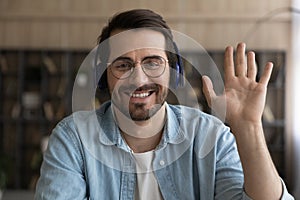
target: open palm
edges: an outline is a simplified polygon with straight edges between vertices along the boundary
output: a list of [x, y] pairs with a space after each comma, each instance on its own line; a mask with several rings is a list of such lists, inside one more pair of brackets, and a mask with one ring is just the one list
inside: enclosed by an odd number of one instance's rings
[[237, 45], [235, 61], [233, 54], [233, 47], [230, 46], [226, 48], [224, 62], [224, 71], [225, 87], [223, 95], [219, 96], [215, 94], [211, 80], [206, 76], [203, 77], [203, 92], [209, 104], [217, 115], [221, 113], [222, 110], [226, 110], [225, 116], [227, 122], [231, 125], [243, 122], [260, 123], [265, 103], [267, 89], [267, 85], [271, 75], [273, 64], [269, 62], [266, 65], [263, 73], [259, 81], [257, 83], [256, 78], [257, 72], [254, 52], [248, 52], [246, 57], [245, 54], [246, 45], [242, 42]]

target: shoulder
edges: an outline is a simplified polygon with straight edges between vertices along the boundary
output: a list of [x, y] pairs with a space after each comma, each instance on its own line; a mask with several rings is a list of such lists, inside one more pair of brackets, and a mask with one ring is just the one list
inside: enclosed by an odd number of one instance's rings
[[220, 120], [214, 116], [206, 113], [198, 109], [185, 106], [177, 105], [169, 105], [169, 111], [174, 112], [173, 116], [178, 120], [180, 128], [187, 138], [194, 140], [190, 142], [194, 143], [194, 151], [196, 151], [199, 157], [202, 158], [206, 156], [214, 149], [218, 151], [223, 148], [230, 148], [234, 145], [235, 141], [234, 137], [231, 133], [229, 127], [227, 126]]
[[78, 111], [74, 112], [68, 116], [67, 116], [60, 121], [57, 125], [56, 127], [69, 129], [73, 129], [78, 126], [80, 126], [89, 122], [89, 121], [93, 121], [97, 120], [98, 121], [101, 119], [105, 118], [105, 116], [110, 107], [111, 103], [112, 102], [105, 102], [105, 103], [101, 105], [99, 109], [88, 111]]
[[193, 123], [206, 125], [210, 124], [215, 127], [216, 127], [220, 126], [225, 127], [224, 123], [221, 120], [214, 116], [210, 114], [204, 112], [199, 109], [181, 105], [174, 105], [168, 104], [168, 110], [174, 113], [174, 115], [176, 118], [184, 120], [184, 122], [189, 123]]
[[95, 110], [87, 111], [77, 111], [66, 117], [61, 120], [55, 127], [52, 131], [50, 137], [50, 141], [59, 141], [62, 143], [66, 143], [70, 145], [77, 145], [75, 146], [81, 145], [80, 146], [84, 143], [89, 144], [87, 143], [96, 139], [94, 138], [99, 138], [99, 135], [103, 133], [106, 127], [113, 127], [113, 122], [110, 110], [110, 102], [105, 102], [107, 103], [102, 104], [99, 109]]

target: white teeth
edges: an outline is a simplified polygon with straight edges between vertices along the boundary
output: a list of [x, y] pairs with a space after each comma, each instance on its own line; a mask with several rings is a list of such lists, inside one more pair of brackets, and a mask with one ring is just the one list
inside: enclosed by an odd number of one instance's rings
[[144, 98], [150, 95], [149, 91], [148, 93], [135, 93], [137, 94], [133, 93], [131, 96], [134, 98]]

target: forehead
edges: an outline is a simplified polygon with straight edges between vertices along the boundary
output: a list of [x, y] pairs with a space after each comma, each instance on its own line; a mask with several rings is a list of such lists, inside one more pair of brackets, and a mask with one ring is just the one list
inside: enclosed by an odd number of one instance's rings
[[135, 29], [133, 30], [129, 30], [125, 31], [117, 30], [112, 32], [112, 35], [109, 40], [110, 52], [110, 58], [115, 58], [124, 55], [129, 53], [127, 52], [138, 52], [161, 51], [165, 51], [166, 50], [165, 39], [164, 35], [161, 33], [157, 31], [146, 29]]

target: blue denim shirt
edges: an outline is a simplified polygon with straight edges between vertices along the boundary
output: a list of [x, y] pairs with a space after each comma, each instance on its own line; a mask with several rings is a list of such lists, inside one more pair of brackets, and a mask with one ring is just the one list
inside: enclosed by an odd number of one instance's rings
[[[56, 127], [51, 135], [48, 146], [41, 169], [41, 175], [36, 188], [36, 199], [62, 200], [89, 199], [99, 200], [106, 199], [134, 199], [134, 195], [136, 183], [135, 163], [131, 151], [123, 139], [115, 122], [110, 102], [106, 102], [97, 112], [77, 112], [61, 121]], [[167, 105], [167, 120], [161, 141], [154, 152], [153, 169], [163, 198], [167, 200], [198, 199], [208, 200], [217, 199], [249, 199], [243, 189], [243, 173], [236, 145], [235, 140], [228, 127], [224, 126], [221, 121], [196, 109], [180, 106]], [[282, 199], [293, 199], [288, 193], [283, 182], [284, 191]], [[152, 197], [145, 197], [146, 200]]]

